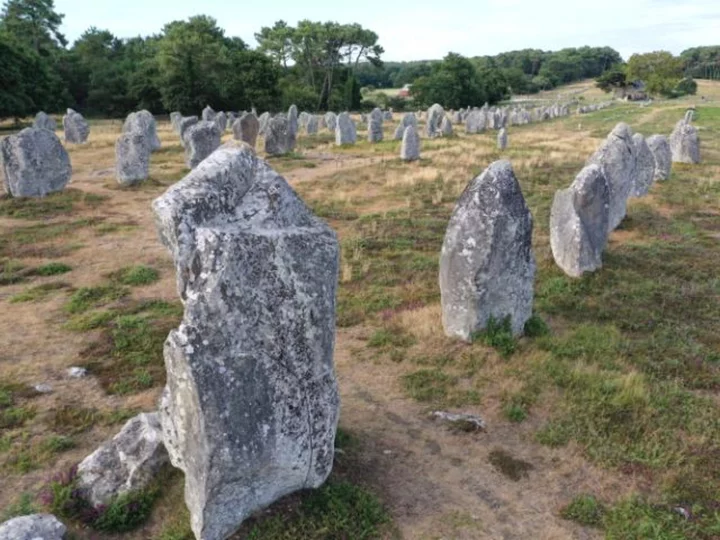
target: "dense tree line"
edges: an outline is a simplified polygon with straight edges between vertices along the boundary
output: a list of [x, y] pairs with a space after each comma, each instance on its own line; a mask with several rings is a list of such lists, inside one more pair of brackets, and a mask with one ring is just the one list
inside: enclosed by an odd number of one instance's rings
[[692, 78], [705, 79], [720, 80], [720, 45], [716, 46], [698, 47], [688, 49], [682, 52], [680, 56], [685, 61], [685, 75]]

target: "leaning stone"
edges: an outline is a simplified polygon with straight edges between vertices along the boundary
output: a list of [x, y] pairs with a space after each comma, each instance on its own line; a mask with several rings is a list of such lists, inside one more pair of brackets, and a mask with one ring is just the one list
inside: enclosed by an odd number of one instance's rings
[[82, 144], [86, 142], [88, 138], [90, 130], [89, 125], [82, 115], [71, 109], [67, 109], [67, 114], [63, 118], [64, 138], [67, 143], [78, 144]]
[[192, 170], [196, 167], [219, 147], [221, 143], [221, 134], [217, 126], [214, 121], [201, 121], [190, 127], [185, 134], [185, 156], [186, 166]]
[[337, 118], [335, 134], [336, 134], [336, 145], [355, 144], [357, 136], [355, 125], [347, 112], [342, 112]]
[[662, 135], [653, 135], [646, 140], [647, 144], [654, 157], [655, 165], [655, 181], [664, 181], [669, 179], [671, 171], [672, 159], [672, 155], [668, 138]]
[[182, 147], [185, 147], [185, 136], [190, 128], [195, 125], [199, 122], [198, 116], [183, 117], [178, 123], [178, 133], [180, 137]]
[[157, 134], [156, 122], [152, 114], [146, 110], [142, 110], [138, 112], [130, 113], [126, 119], [123, 128], [123, 133], [138, 133], [144, 135], [149, 146], [150, 151], [154, 152], [161, 148], [161, 143]]
[[274, 156], [287, 154], [294, 149], [294, 138], [290, 132], [290, 124], [288, 118], [283, 115], [277, 115], [269, 120], [266, 130], [265, 137], [265, 152], [269, 155]]
[[43, 197], [51, 193], [62, 191], [70, 180], [72, 171], [69, 155], [54, 132], [45, 129], [35, 128], [26, 128], [17, 134], [9, 136], [0, 141], [0, 161], [3, 170], [5, 191], [15, 197]]
[[14, 518], [0, 524], [0, 540], [63, 540], [67, 530], [65, 526], [54, 516], [50, 514], [34, 514]]
[[124, 186], [134, 185], [145, 180], [149, 177], [150, 153], [150, 147], [148, 139], [145, 134], [138, 132], [130, 132], [122, 134], [118, 139], [115, 146], [116, 160], [116, 176], [118, 183]]
[[214, 121], [217, 114], [209, 105], [202, 111], [202, 120], [205, 121]]
[[403, 161], [412, 161], [420, 159], [420, 140], [416, 128], [411, 125], [405, 128], [402, 140], [400, 156]]
[[633, 137], [635, 160], [636, 160], [635, 173], [632, 195], [634, 197], [641, 197], [647, 195], [651, 187], [655, 177], [655, 160], [651, 151], [644, 137], [640, 134], [635, 134]]
[[508, 140], [507, 132], [505, 128], [501, 128], [499, 132], [498, 131], [497, 141], [497, 145], [498, 149], [502, 151], [506, 149], [507, 148]]
[[609, 187], [610, 197], [608, 232], [611, 232], [617, 228], [626, 215], [627, 201], [633, 189], [636, 163], [634, 152], [635, 148], [630, 127], [624, 123], [619, 123], [612, 131], [602, 145], [589, 159], [587, 165], [596, 164], [601, 168]]
[[444, 327], [446, 335], [470, 341], [473, 334], [485, 328], [491, 318], [500, 322], [509, 316], [513, 335], [522, 334], [526, 323], [532, 315], [534, 279], [536, 268], [532, 247], [533, 221], [510, 163], [506, 161], [497, 161], [471, 182], [459, 199], [448, 226], [440, 257], [440, 285]]
[[252, 514], [294, 491], [321, 486], [332, 469], [339, 400], [333, 365], [336, 293], [339, 251], [336, 235], [327, 224], [315, 217], [286, 182], [248, 148], [229, 142], [152, 204], [161, 239], [172, 254], [177, 269], [178, 289], [185, 308], [181, 326], [170, 334], [165, 345], [167, 381], [160, 412], [164, 438], [172, 463], [185, 472], [185, 496], [195, 537], [211, 540], [228, 538]]
[[431, 138], [436, 137], [441, 135], [440, 128], [442, 120], [445, 116], [444, 108], [436, 103], [429, 108], [427, 113], [426, 132], [427, 136]]
[[54, 132], [56, 129], [56, 121], [52, 117], [41, 111], [36, 116], [34, 120], [33, 127], [41, 129], [45, 129]]
[[383, 140], [383, 112], [378, 108], [374, 108], [370, 115], [370, 119], [368, 127], [368, 141], [372, 143], [379, 142]]
[[260, 126], [259, 120], [257, 118], [252, 112], [244, 115], [236, 120], [232, 127], [235, 140], [240, 140], [255, 148]]
[[677, 163], [684, 163], [695, 164], [700, 163], [700, 144], [697, 129], [683, 119], [678, 122], [671, 135], [669, 140], [672, 156], [672, 162]]
[[579, 277], [586, 272], [592, 272], [602, 267], [602, 254], [607, 244], [610, 194], [607, 182], [600, 167], [596, 165], [589, 165], [583, 169], [569, 188], [556, 192], [551, 211], [550, 226], [551, 248], [556, 264], [570, 277]]
[[120, 432], [81, 462], [77, 470], [77, 486], [83, 497], [96, 507], [106, 505], [118, 496], [146, 488], [169, 460], [162, 438], [162, 430], [157, 413], [143, 413], [128, 421]]

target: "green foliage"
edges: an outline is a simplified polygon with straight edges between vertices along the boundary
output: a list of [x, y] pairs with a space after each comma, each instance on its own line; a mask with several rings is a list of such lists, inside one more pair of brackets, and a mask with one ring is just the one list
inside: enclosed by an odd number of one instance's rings
[[100, 531], [111, 533], [120, 533], [133, 530], [147, 521], [159, 492], [157, 488], [133, 492], [121, 495], [112, 501], [92, 524], [93, 528]]
[[55, 216], [71, 214], [82, 206], [94, 208], [106, 200], [106, 196], [87, 193], [74, 188], [69, 188], [59, 192], [53, 193], [41, 198], [17, 198], [6, 196], [0, 198], [0, 215], [23, 219], [47, 219]]
[[144, 265], [137, 265], [135, 266], [125, 267], [110, 275], [111, 279], [123, 285], [132, 286], [139, 286], [151, 284], [159, 280], [159, 275], [158, 271], [151, 267]]
[[680, 56], [685, 61], [685, 76], [702, 79], [720, 80], [720, 46], [707, 46], [705, 47], [697, 47], [688, 49], [682, 52]]
[[576, 497], [566, 506], [561, 511], [561, 516], [565, 519], [574, 521], [584, 526], [595, 527], [601, 527], [606, 509], [593, 495], [581, 495]]
[[54, 292], [65, 289], [69, 289], [70, 285], [63, 282], [52, 282], [33, 287], [11, 297], [9, 302], [14, 303], [32, 302], [44, 299]]
[[54, 262], [43, 265], [35, 269], [34, 274], [40, 276], [53, 276], [63, 274], [71, 271], [73, 268], [66, 264]]
[[683, 77], [684, 65], [682, 58], [674, 57], [671, 53], [664, 51], [658, 51], [650, 53], [632, 55], [628, 61], [627, 68], [627, 76], [630, 81], [641, 80], [645, 82], [648, 93], [652, 95], [659, 95], [671, 98], [675, 89]]
[[609, 92], [626, 88], [628, 83], [626, 70], [624, 66], [618, 65], [605, 72], [596, 79], [596, 86], [602, 90], [609, 93]]
[[92, 308], [112, 302], [128, 295], [128, 291], [123, 287], [116, 285], [103, 285], [105, 286], [88, 287], [84, 287], [76, 291], [70, 298], [65, 306], [65, 310], [71, 314], [77, 314], [85, 312]]
[[526, 323], [524, 329], [524, 335], [527, 337], [534, 338], [546, 336], [550, 333], [550, 329], [543, 319], [537, 314], [533, 314], [530, 319]]
[[510, 315], [501, 320], [497, 320], [493, 317], [489, 318], [485, 329], [473, 335], [473, 341], [478, 340], [487, 345], [496, 349], [503, 358], [508, 358], [515, 352], [517, 344], [516, 340], [512, 332], [512, 324]]
[[32, 494], [26, 492], [21, 494], [18, 500], [3, 511], [0, 515], [0, 520], [4, 522], [15, 517], [24, 516], [38, 513], [38, 509], [36, 503]]
[[361, 104], [362, 98], [360, 91], [360, 86], [357, 79], [354, 75], [349, 75], [345, 84], [345, 109], [349, 111], [355, 111], [359, 110]]

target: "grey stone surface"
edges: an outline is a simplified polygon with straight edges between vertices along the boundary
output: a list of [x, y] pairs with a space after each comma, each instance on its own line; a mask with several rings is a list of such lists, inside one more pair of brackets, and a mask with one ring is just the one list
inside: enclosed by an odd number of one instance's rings
[[502, 151], [506, 149], [508, 144], [508, 139], [507, 132], [505, 128], [501, 128], [498, 133], [497, 140], [497, 148]]
[[128, 421], [119, 433], [83, 460], [79, 465], [77, 471], [77, 486], [83, 497], [96, 507], [109, 504], [115, 497], [147, 487], [160, 471], [163, 466], [169, 463], [169, 458], [163, 442], [163, 435], [158, 413], [142, 413]]
[[672, 162], [694, 164], [700, 163], [700, 144], [697, 129], [683, 119], [677, 123], [669, 139], [672, 157]]
[[411, 125], [405, 128], [403, 135], [400, 153], [401, 159], [405, 161], [412, 161], [420, 159], [420, 138], [415, 126]]
[[501, 321], [509, 316], [513, 333], [518, 335], [523, 333], [525, 323], [532, 316], [534, 279], [536, 268], [532, 247], [533, 221], [510, 163], [506, 161], [496, 161], [469, 183], [457, 203], [446, 232], [440, 259], [440, 283], [443, 324], [446, 335], [469, 341], [474, 333], [485, 328], [490, 318]]
[[67, 529], [56, 517], [50, 514], [34, 514], [15, 518], [0, 524], [0, 540], [63, 540]]
[[269, 155], [273, 156], [278, 155], [283, 155], [293, 151], [295, 144], [295, 138], [292, 136], [289, 119], [284, 115], [280, 114], [270, 119], [268, 122], [265, 134], [265, 152]]
[[289, 108], [287, 116], [288, 126], [288, 131], [289, 143], [294, 150], [295, 144], [298, 133], [298, 110], [297, 106], [293, 104]]
[[471, 134], [476, 134], [481, 132], [485, 130], [487, 126], [485, 112], [481, 110], [476, 109], [469, 112], [466, 118], [466, 133]]
[[37, 113], [37, 114], [34, 120], [33, 127], [41, 129], [45, 129], [54, 132], [57, 126], [55, 119], [45, 113], [46, 112], [41, 111]]
[[227, 124], [228, 120], [227, 115], [223, 112], [218, 112], [216, 115], [214, 120], [218, 127], [221, 133], [224, 133], [227, 129]]
[[115, 148], [116, 162], [116, 177], [119, 184], [124, 185], [132, 185], [146, 180], [149, 176], [150, 154], [150, 144], [146, 135], [140, 132], [129, 132], [121, 135], [116, 142]]
[[260, 115], [260, 116], [258, 120], [260, 125], [259, 130], [259, 134], [263, 136], [265, 136], [266, 130], [267, 130], [267, 126], [271, 117], [270, 113], [269, 112], [265, 112]]
[[318, 132], [318, 117], [314, 115], [308, 115], [305, 127], [306, 133], [308, 135], [316, 135]]
[[375, 108], [370, 114], [368, 128], [368, 141], [372, 143], [383, 141], [383, 112], [379, 108]]
[[45, 129], [35, 128], [26, 128], [17, 134], [6, 137], [0, 141], [0, 161], [3, 170], [5, 191], [15, 197], [43, 197], [48, 194], [63, 190], [71, 178], [72, 170], [69, 155], [54, 132]]
[[63, 116], [64, 139], [67, 143], [76, 144], [82, 144], [86, 142], [89, 136], [90, 130], [89, 125], [82, 115], [71, 109], [67, 109], [67, 114]]
[[556, 264], [570, 277], [579, 277], [586, 272], [592, 272], [602, 267], [602, 254], [608, 240], [608, 229], [610, 194], [607, 182], [600, 167], [596, 165], [589, 165], [583, 169], [569, 188], [556, 192], [551, 211], [550, 226], [551, 248]]
[[188, 117], [184, 117], [178, 121], [178, 133], [180, 137], [181, 144], [184, 148], [186, 147], [185, 138], [189, 129], [193, 126], [199, 123], [199, 118], [196, 116], [192, 116]]
[[160, 409], [164, 440], [173, 464], [185, 472], [185, 496], [195, 537], [208, 540], [226, 539], [247, 517], [293, 491], [321, 486], [332, 468], [339, 399], [333, 364], [335, 325], [335, 296], [338, 276], [339, 250], [336, 234], [322, 221], [315, 217], [285, 181], [249, 149], [229, 142], [152, 204], [161, 239], [172, 254], [176, 266], [179, 292], [185, 308], [181, 326], [170, 334], [164, 347], [168, 381]]
[[334, 133], [336, 129], [337, 125], [337, 116], [334, 112], [328, 111], [324, 116], [325, 123], [326, 127], [330, 132]]
[[196, 167], [219, 147], [221, 143], [221, 134], [215, 121], [202, 121], [193, 125], [186, 131], [184, 139], [185, 143], [185, 156], [186, 166], [192, 170]]
[[343, 112], [337, 117], [335, 133], [336, 137], [336, 145], [352, 144], [356, 144], [357, 135], [356, 128], [353, 120], [352, 120], [347, 112]]
[[179, 135], [180, 133], [180, 122], [184, 116], [179, 112], [170, 112], [170, 120], [172, 128], [175, 133]]
[[426, 132], [427, 136], [431, 138], [440, 136], [441, 134], [440, 128], [442, 120], [445, 116], [445, 112], [442, 106], [436, 103], [431, 106], [427, 111]]
[[653, 155], [655, 163], [655, 181], [664, 181], [669, 179], [671, 173], [672, 159], [672, 155], [668, 138], [662, 135], [653, 135], [646, 140], [648, 146]]
[[447, 137], [453, 135], [453, 128], [451, 120], [448, 116], [444, 116], [441, 122], [440, 128], [440, 132], [442, 136]]
[[647, 195], [654, 181], [655, 175], [655, 159], [644, 137], [640, 134], [635, 133], [633, 137], [635, 160], [635, 172], [633, 188], [631, 195], [634, 197], [641, 197]]
[[608, 136], [601, 146], [589, 159], [587, 164], [597, 164], [601, 169], [607, 181], [610, 193], [608, 232], [615, 230], [624, 218], [626, 214], [627, 201], [633, 189], [636, 163], [634, 152], [634, 144], [630, 127], [624, 123], [619, 123]]
[[201, 117], [203, 121], [214, 121], [217, 115], [216, 111], [214, 111], [209, 105], [205, 107], [202, 112]]
[[255, 148], [260, 128], [260, 123], [256, 116], [252, 113], [248, 113], [235, 120], [235, 122], [232, 127], [235, 140], [240, 140]]
[[138, 133], [145, 136], [151, 152], [155, 152], [161, 148], [161, 142], [157, 134], [156, 122], [152, 114], [145, 109], [140, 111], [131, 113], [127, 116], [123, 128], [123, 133]]
[[388, 121], [392, 122], [394, 119], [392, 110], [387, 110], [389, 111], [384, 111], [383, 115], [383, 119], [386, 121]]

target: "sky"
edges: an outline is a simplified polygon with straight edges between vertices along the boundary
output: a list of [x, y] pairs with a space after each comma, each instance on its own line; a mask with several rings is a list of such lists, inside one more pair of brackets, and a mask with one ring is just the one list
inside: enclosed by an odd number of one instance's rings
[[419, 0], [399, 2], [395, 0], [271, 0], [250, 2], [238, 0], [55, 0], [56, 10], [66, 15], [62, 30], [71, 43], [91, 26], [111, 31], [114, 35], [124, 38], [158, 33], [167, 22], [201, 14], [213, 16], [229, 36], [238, 36], [254, 47], [254, 32], [281, 19], [292, 25], [303, 19], [357, 23], [376, 32], [385, 51], [383, 59], [387, 61], [438, 59], [452, 51], [470, 57], [526, 48], [549, 50], [588, 45], [613, 47], [626, 59], [634, 53], [668, 50], [676, 54], [687, 48], [705, 45], [720, 45], [720, 0], [605, 0], [598, 2], [583, 0]]

